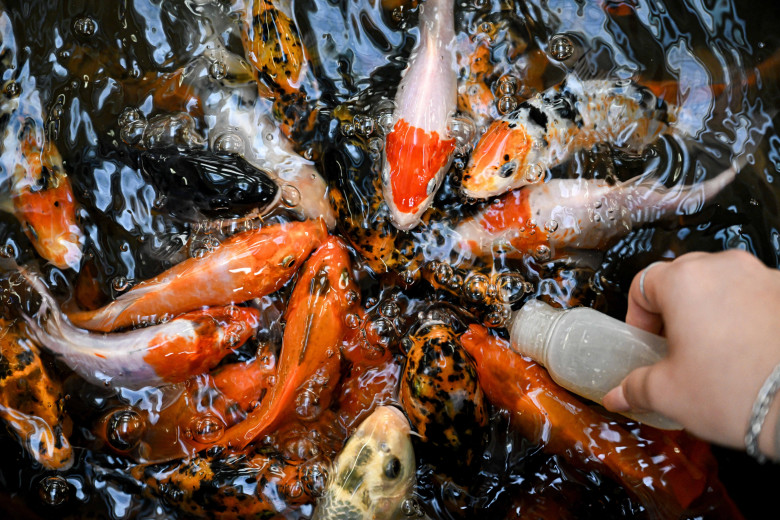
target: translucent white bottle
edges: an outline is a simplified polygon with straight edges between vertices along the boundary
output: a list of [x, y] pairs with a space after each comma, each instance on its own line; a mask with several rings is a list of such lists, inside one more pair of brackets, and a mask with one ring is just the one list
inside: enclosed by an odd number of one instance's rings
[[[638, 367], [653, 364], [667, 355], [667, 344], [664, 338], [637, 328], [592, 309], [584, 307], [563, 310], [554, 308], [538, 300], [527, 301], [515, 314], [509, 324], [510, 337], [512, 349], [535, 360], [546, 368], [553, 379], [564, 388], [600, 404], [605, 394], [620, 383], [629, 372]], [[657, 413], [625, 413], [626, 416], [648, 425], [663, 429], [681, 429], [679, 424]]]

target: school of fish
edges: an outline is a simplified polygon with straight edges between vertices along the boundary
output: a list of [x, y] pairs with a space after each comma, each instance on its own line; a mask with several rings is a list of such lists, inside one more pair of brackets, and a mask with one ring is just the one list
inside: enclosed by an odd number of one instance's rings
[[[557, 178], [553, 172], [579, 152], [600, 144], [637, 156], [664, 136], [683, 141], [694, 131], [680, 122], [684, 106], [637, 82], [567, 76], [562, 82], [542, 88], [541, 71], [527, 82], [536, 92], [503, 115], [490, 106], [495, 77], [485, 66], [490, 46], [467, 41], [456, 31], [456, 5], [448, 0], [419, 2], [416, 37], [395, 92], [391, 117], [380, 153], [342, 134], [320, 158], [302, 153], [299, 141], [313, 133], [319, 110], [316, 67], [288, 1], [248, 0], [225, 10], [204, 4], [198, 14], [209, 29], [184, 67], [126, 76], [128, 93], [120, 124], [142, 129], [120, 154], [165, 196], [155, 209], [190, 230], [205, 226], [221, 239], [206, 250], [177, 261], [107, 301], [96, 289], [86, 249], [92, 240], [80, 219], [90, 208], [73, 189], [69, 170], [46, 126], [52, 100], [44, 99], [27, 61], [18, 55], [13, 26], [3, 7], [0, 14], [2, 148], [0, 152], [1, 209], [14, 217], [34, 254], [3, 250], [0, 329], [0, 417], [32, 460], [54, 473], [68, 470], [74, 461], [73, 428], [62, 385], [68, 372], [109, 394], [117, 403], [91, 425], [93, 446], [129, 462], [128, 474], [148, 499], [161, 501], [168, 510], [203, 518], [263, 518], [304, 513], [319, 519], [348, 520], [435, 516], [415, 491], [421, 460], [433, 468], [433, 479], [467, 490], [478, 469], [492, 415], [501, 410], [516, 433], [562, 463], [611, 481], [653, 518], [677, 518], [708, 500], [741, 517], [718, 478], [709, 446], [682, 433], [657, 430], [615, 417], [558, 387], [542, 367], [510, 351], [501, 330], [508, 313], [536, 290], [520, 266], [528, 259], [557, 273], [569, 273], [639, 227], [698, 213], [730, 186], [743, 162], [735, 156], [697, 182], [664, 185], [649, 172], [621, 182], [587, 178]], [[457, 215], [437, 203], [459, 154], [463, 161], [456, 196], [473, 204]], [[72, 73], [117, 67], [109, 51], [92, 59], [71, 55]], [[149, 391], [167, 406], [149, 410], [126, 396]], [[453, 131], [455, 117], [470, 117], [481, 130], [464, 136]], [[557, 303], [577, 306], [585, 282], [566, 278], [573, 291]], [[363, 295], [372, 280], [392, 289], [381, 301]], [[55, 268], [75, 297], [65, 297], [50, 269]], [[403, 295], [415, 286], [431, 296], [427, 299]], [[223, 37], [227, 33], [239, 40], [243, 55]], [[518, 500], [532, 512], [531, 495]]]

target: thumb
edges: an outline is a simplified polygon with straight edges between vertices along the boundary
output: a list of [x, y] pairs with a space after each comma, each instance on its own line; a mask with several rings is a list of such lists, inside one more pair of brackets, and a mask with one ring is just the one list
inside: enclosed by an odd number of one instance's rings
[[658, 385], [660, 370], [659, 364], [637, 368], [629, 373], [618, 386], [609, 391], [603, 399], [603, 405], [608, 410], [620, 413], [631, 411], [639, 412], [644, 411], [653, 411], [660, 412], [653, 404], [661, 402], [659, 392], [653, 389], [662, 388]]

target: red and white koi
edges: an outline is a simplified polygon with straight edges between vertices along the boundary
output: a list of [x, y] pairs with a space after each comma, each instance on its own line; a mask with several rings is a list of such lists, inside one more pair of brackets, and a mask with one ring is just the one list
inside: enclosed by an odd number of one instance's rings
[[398, 88], [396, 99], [395, 123], [393, 129], [386, 137], [382, 181], [384, 197], [390, 209], [394, 225], [401, 230], [413, 229], [420, 221], [421, 216], [430, 205], [451, 163], [455, 149], [455, 139], [448, 136], [448, 121], [457, 108], [457, 65], [454, 52], [455, 40], [453, 4], [451, 0], [427, 0], [421, 7], [420, 36]]
[[106, 332], [130, 325], [156, 321], [207, 306], [219, 306], [243, 302], [273, 293], [289, 281], [312, 250], [325, 239], [327, 232], [322, 221], [310, 221], [276, 224], [232, 235], [215, 250], [200, 257], [190, 258], [155, 277], [138, 285], [112, 302], [96, 310], [75, 312], [68, 315], [71, 321], [80, 327]]
[[259, 324], [259, 312], [252, 308], [230, 306], [210, 308], [191, 312], [163, 324], [121, 333], [107, 334], [93, 333], [74, 326], [66, 317], [40, 278], [31, 272], [21, 269], [32, 288], [42, 297], [41, 306], [35, 317], [24, 315], [31, 336], [45, 348], [57, 356], [76, 373], [93, 384], [135, 388], [181, 382], [193, 376], [206, 372], [218, 364], [222, 358], [240, 346], [252, 335]]
[[462, 193], [468, 197], [483, 199], [502, 194], [510, 190], [542, 181], [547, 170], [564, 162], [573, 152], [600, 142], [607, 142], [620, 149], [640, 152], [662, 134], [675, 131], [686, 133], [675, 125], [676, 109], [668, 106], [653, 95], [651, 91], [633, 83], [602, 80], [580, 80], [570, 75], [566, 81], [524, 102], [512, 113], [492, 123], [476, 145], [462, 178]]
[[[43, 258], [59, 268], [79, 268], [85, 238], [76, 218], [76, 202], [70, 182], [65, 172], [60, 154], [55, 145], [44, 136], [43, 108], [35, 79], [29, 72], [29, 63], [24, 63], [15, 86], [19, 91], [18, 96], [8, 97], [0, 103], [0, 114], [10, 116], [3, 137], [0, 167], [4, 181], [10, 179], [10, 197], [2, 205], [4, 209], [14, 214], [36, 250]], [[9, 37], [4, 23], [0, 23], [0, 40]]]
[[634, 179], [611, 186], [605, 180], [555, 179], [542, 184], [531, 185], [505, 194], [475, 215], [461, 222], [456, 229], [461, 238], [459, 247], [476, 255], [491, 255], [495, 249], [501, 249], [508, 255], [520, 255], [531, 254], [540, 259], [548, 259], [555, 255], [556, 249], [595, 249], [604, 247], [612, 240], [629, 233], [634, 226], [656, 221], [675, 214], [691, 214], [699, 210], [733, 180], [736, 174], [736, 167], [732, 166], [712, 179], [688, 186], [678, 185], [670, 189], [657, 186], [654, 182]]
[[241, 449], [258, 437], [272, 431], [291, 415], [294, 408], [299, 416], [310, 416], [307, 402], [317, 403], [315, 408], [322, 409], [327, 407], [340, 375], [340, 347], [347, 333], [346, 316], [358, 306], [360, 290], [352, 279], [349, 255], [346, 245], [338, 238], [332, 237], [315, 251], [307, 262], [291, 296], [286, 313], [286, 322], [277, 373], [277, 383], [264, 398], [260, 406], [249, 413], [246, 419], [227, 430], [220, 443]]

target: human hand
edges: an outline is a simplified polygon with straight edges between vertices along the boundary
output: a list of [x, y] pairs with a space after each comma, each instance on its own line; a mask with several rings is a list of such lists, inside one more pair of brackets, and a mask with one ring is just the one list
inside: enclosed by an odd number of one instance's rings
[[[646, 272], [644, 286], [646, 298], [640, 291], [640, 274], [635, 277], [629, 290], [626, 323], [667, 337], [669, 357], [653, 365], [636, 369], [605, 396], [603, 403], [606, 408], [615, 412], [650, 410], [658, 412], [680, 423], [690, 432], [703, 439], [726, 446], [743, 449], [752, 407], [761, 386], [780, 360], [780, 271], [769, 268], [745, 251], [731, 250], [718, 253], [689, 253], [667, 263], [659, 263]], [[762, 453], [776, 457], [774, 446], [775, 427], [780, 410], [780, 394], [773, 401], [758, 442]]]

